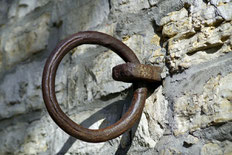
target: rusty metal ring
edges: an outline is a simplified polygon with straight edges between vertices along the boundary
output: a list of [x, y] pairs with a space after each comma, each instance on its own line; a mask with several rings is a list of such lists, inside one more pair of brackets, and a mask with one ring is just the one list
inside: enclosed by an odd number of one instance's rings
[[55, 93], [55, 78], [57, 69], [60, 63], [63, 58], [68, 52], [74, 48], [83, 44], [96, 44], [101, 45], [110, 49], [119, 55], [123, 60], [127, 62], [131, 62], [136, 64], [140, 64], [139, 60], [130, 48], [120, 41], [106, 34], [98, 32], [90, 31], [86, 31], [77, 33], [69, 37], [61, 42], [50, 55], [46, 62], [43, 73], [42, 82], [42, 88], [43, 98], [47, 109], [50, 115], [57, 125], [70, 135], [84, 141], [91, 142], [101, 142], [109, 140], [117, 137], [122, 134], [126, 131], [129, 130], [140, 117], [145, 103], [147, 92], [147, 88], [143, 86], [137, 87], [134, 92], [132, 102], [127, 112], [123, 115], [121, 119], [114, 124], [109, 126], [105, 128], [94, 130], [85, 128], [77, 124], [73, 121], [63, 112], [59, 106]]

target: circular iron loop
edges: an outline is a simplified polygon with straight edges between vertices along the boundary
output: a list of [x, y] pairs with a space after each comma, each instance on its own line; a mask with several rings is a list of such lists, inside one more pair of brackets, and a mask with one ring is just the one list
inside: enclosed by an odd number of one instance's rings
[[[77, 33], [62, 41], [55, 49], [50, 55], [46, 62], [43, 73], [42, 82], [42, 88], [43, 98], [47, 109], [50, 115], [57, 125], [70, 135], [84, 141], [91, 142], [101, 142], [109, 140], [117, 137], [122, 134], [133, 126], [136, 121], [140, 118], [145, 103], [147, 92], [147, 88], [143, 86], [137, 86], [134, 92], [132, 102], [127, 112], [123, 115], [121, 119], [112, 125], [105, 128], [94, 130], [85, 128], [77, 124], [73, 121], [63, 112], [59, 106], [55, 93], [55, 78], [57, 69], [60, 63], [63, 58], [68, 52], [74, 48], [83, 44], [95, 44], [100, 45], [106, 47], [110, 49], [119, 55], [124, 61], [129, 62], [136, 63], [140, 63], [138, 59], [131, 49], [124, 44], [120, 41], [106, 34], [98, 32], [92, 31], [86, 31]], [[141, 84], [137, 83], [133, 86]]]

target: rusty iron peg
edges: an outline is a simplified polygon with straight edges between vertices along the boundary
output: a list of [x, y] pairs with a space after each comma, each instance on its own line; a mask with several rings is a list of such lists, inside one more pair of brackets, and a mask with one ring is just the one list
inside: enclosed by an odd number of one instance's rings
[[[67, 133], [72, 136], [84, 141], [89, 142], [103, 142], [117, 137], [132, 128], [132, 127], [137, 121], [141, 116], [147, 95], [147, 87], [145, 81], [153, 82], [151, 81], [161, 80], [159, 75], [160, 73], [160, 68], [155, 67], [155, 68], [145, 65], [141, 65], [138, 59], [134, 53], [130, 48], [120, 41], [106, 34], [98, 32], [92, 31], [86, 31], [74, 34], [62, 41], [53, 51], [48, 58], [44, 67], [42, 79], [42, 88], [43, 98], [47, 109], [49, 114], [56, 124]], [[95, 130], [85, 128], [77, 124], [73, 121], [63, 112], [58, 103], [55, 93], [55, 78], [58, 67], [60, 63], [63, 58], [69, 51], [78, 46], [83, 44], [95, 44], [100, 45], [106, 47], [110, 49], [119, 55], [127, 64], [120, 65], [115, 67], [113, 75], [116, 80], [120, 80], [128, 82], [133, 81], [134, 88], [134, 92], [132, 102], [127, 112], [123, 115], [121, 119], [115, 123], [107, 127]]]
[[113, 79], [117, 81], [128, 82], [130, 83], [142, 81], [145, 82], [157, 82], [162, 80], [161, 75], [162, 70], [161, 67], [157, 66], [146, 65], [142, 64], [137, 64], [131, 63], [127, 62], [129, 63], [117, 65], [113, 68], [112, 75]]

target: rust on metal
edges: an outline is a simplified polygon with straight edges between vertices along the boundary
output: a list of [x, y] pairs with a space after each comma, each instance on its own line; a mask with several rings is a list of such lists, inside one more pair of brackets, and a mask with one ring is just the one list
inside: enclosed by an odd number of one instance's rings
[[89, 31], [85, 31], [74, 34], [61, 42], [54, 50], [50, 55], [47, 60], [44, 68], [42, 80], [42, 88], [43, 98], [47, 109], [50, 115], [57, 125], [67, 133], [72, 136], [84, 141], [91, 142], [101, 142], [109, 140], [117, 137], [125, 132], [131, 128], [141, 116], [145, 102], [147, 94], [147, 87], [142, 83], [138, 82], [134, 83], [134, 88], [135, 86], [132, 102], [127, 112], [123, 115], [121, 119], [114, 124], [109, 126], [105, 128], [95, 130], [91, 129], [85, 128], [77, 124], [68, 117], [61, 109], [57, 101], [55, 93], [55, 78], [57, 69], [60, 63], [63, 58], [68, 52], [74, 48], [83, 44], [94, 44], [101, 45], [110, 49], [116, 53], [126, 62], [130, 62], [134, 64], [140, 64], [138, 59], [131, 49], [124, 44], [120, 41], [108, 35], [99, 32]]
[[128, 62], [128, 63], [118, 65], [113, 68], [113, 72], [112, 73], [113, 79], [117, 81], [130, 82], [137, 82], [141, 81], [146, 82], [154, 82], [161, 81], [161, 74], [162, 70], [161, 67], [157, 66], [146, 65], [142, 64], [136, 64]]

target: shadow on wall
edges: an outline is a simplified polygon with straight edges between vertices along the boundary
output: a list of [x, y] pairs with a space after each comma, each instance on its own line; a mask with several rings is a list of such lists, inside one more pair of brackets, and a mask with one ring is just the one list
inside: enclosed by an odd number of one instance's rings
[[[133, 92], [131, 87], [127, 96], [125, 100], [120, 100], [113, 103], [98, 111], [82, 122], [80, 125], [88, 129], [91, 125], [100, 120], [105, 119], [101, 125], [100, 124], [99, 128], [104, 128], [113, 124], [117, 122], [128, 109], [131, 103], [132, 97]], [[140, 120], [138, 120], [138, 121], [132, 128], [132, 129], [124, 133], [121, 138], [120, 143], [115, 153], [115, 155], [122, 155], [127, 154], [132, 144], [132, 142]], [[63, 146], [57, 154], [58, 155], [62, 155], [68, 152], [69, 150], [76, 141], [77, 139], [71, 136], [70, 136], [64, 144]], [[149, 85], [147, 98], [148, 98], [161, 83], [157, 83]], [[112, 118], [105, 118], [106, 115], [101, 114], [108, 113], [110, 114], [115, 113], [115, 109], [117, 109], [118, 114], [113, 121]]]
[[[117, 122], [128, 109], [130, 105], [130, 103], [132, 99], [132, 89], [130, 89], [128, 94], [125, 100], [120, 100], [113, 103], [109, 105], [98, 111], [82, 122], [80, 125], [86, 128], [89, 128], [91, 125], [100, 120], [105, 119], [99, 127], [100, 128], [104, 128], [113, 124]], [[125, 133], [123, 135], [121, 139], [120, 145], [119, 145], [115, 155], [120, 154], [127, 154], [127, 153], [130, 148], [134, 134], [137, 128], [138, 124], [137, 122], [136, 124], [132, 130], [128, 131]], [[70, 136], [64, 144], [63, 146], [57, 154], [58, 155], [62, 155], [68, 152], [69, 150], [73, 145], [76, 141], [77, 139], [71, 136]], [[106, 118], [105, 116], [107, 115], [101, 115], [107, 113], [109, 114], [114, 113], [116, 112], [115, 109], [117, 109], [117, 116], [112, 121], [112, 117], [110, 118]], [[125, 140], [126, 142], [126, 147], [123, 148], [121, 144], [123, 140], [124, 147], [125, 146]]]

